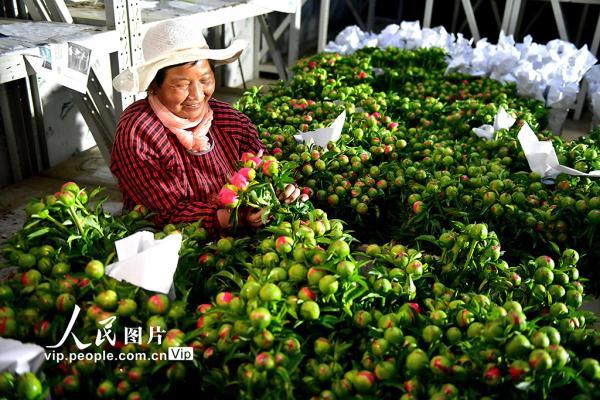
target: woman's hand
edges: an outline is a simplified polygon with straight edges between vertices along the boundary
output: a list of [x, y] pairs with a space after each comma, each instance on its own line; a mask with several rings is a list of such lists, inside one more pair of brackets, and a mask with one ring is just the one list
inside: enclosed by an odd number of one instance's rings
[[[262, 218], [263, 214], [268, 210], [265, 208], [260, 209], [248, 207], [241, 207], [238, 212], [238, 223], [240, 227], [248, 226], [254, 228], [259, 228], [263, 225]], [[232, 209], [218, 209], [216, 213], [218, 225], [219, 225], [221, 230], [226, 230], [232, 228], [231, 217]]]
[[265, 212], [266, 212], [267, 208], [256, 209], [254, 208], [249, 208], [245, 216], [245, 224], [255, 229], [261, 227], [263, 224], [262, 217]]
[[299, 198], [302, 202], [308, 200], [308, 194], [301, 194], [300, 190], [296, 184], [289, 184], [282, 190], [278, 190], [278, 199], [286, 204], [290, 204], [294, 202]]
[[216, 213], [217, 224], [218, 224], [221, 230], [227, 229], [231, 228], [232, 225], [230, 220], [231, 214], [231, 209], [218, 209]]

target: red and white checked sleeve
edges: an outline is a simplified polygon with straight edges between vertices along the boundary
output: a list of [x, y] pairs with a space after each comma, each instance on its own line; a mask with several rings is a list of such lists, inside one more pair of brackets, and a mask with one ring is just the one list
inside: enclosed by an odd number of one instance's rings
[[160, 225], [169, 223], [193, 222], [202, 218], [204, 226], [208, 229], [213, 228], [217, 205], [198, 201], [189, 201], [187, 197], [187, 181], [184, 176], [174, 173], [164, 164], [165, 156], [160, 150], [168, 147], [167, 139], [165, 135], [160, 136], [151, 134], [157, 129], [162, 129], [162, 125], [158, 125], [149, 118], [148, 123], [136, 118], [122, 118], [119, 122], [112, 155], [111, 170], [118, 180], [120, 189], [128, 199], [128, 203], [141, 204], [156, 213], [155, 222]]

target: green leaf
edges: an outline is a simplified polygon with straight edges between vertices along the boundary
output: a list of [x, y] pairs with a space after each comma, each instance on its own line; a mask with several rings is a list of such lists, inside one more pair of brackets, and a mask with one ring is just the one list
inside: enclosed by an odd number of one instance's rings
[[83, 224], [88, 226], [98, 231], [102, 232], [102, 228], [98, 222], [98, 219], [96, 215], [89, 215], [83, 218]]
[[417, 237], [416, 236], [415, 241], [427, 241], [437, 245], [437, 239], [432, 235], [421, 235]]
[[211, 275], [211, 279], [218, 277], [222, 277], [230, 280], [234, 283], [240, 288], [244, 285], [244, 281], [242, 280], [240, 275], [237, 273], [232, 273], [228, 271], [219, 271], [218, 273]]
[[338, 318], [334, 317], [330, 315], [326, 315], [326, 316], [320, 318], [319, 320], [320, 324], [331, 329], [334, 329], [334, 325], [339, 322]]
[[70, 235], [68, 239], [67, 240], [67, 244], [70, 246], [72, 246], [72, 242], [76, 240], [80, 239], [83, 237], [80, 235]]
[[37, 237], [43, 236], [50, 232], [52, 228], [46, 227], [37, 230], [27, 235], [27, 237], [29, 240], [33, 239]]
[[384, 298], [380, 294], [372, 292], [373, 293], [370, 293], [361, 298], [361, 302], [369, 299], [376, 298]]
[[88, 196], [88, 201], [92, 199], [100, 193], [106, 190], [104, 189], [106, 188], [102, 187], [99, 186], [92, 190], [92, 191]]
[[41, 222], [41, 219], [35, 219], [25, 225], [24, 226], [22, 230], [25, 231], [30, 229], [37, 225]]
[[555, 242], [549, 241], [548, 243], [555, 254], [560, 255], [561, 253], [561, 251], [559, 247]]

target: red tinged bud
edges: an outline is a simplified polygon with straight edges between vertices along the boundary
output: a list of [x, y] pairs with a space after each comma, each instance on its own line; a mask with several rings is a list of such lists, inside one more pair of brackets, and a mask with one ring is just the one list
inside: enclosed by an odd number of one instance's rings
[[164, 314], [167, 310], [169, 308], [170, 302], [169, 298], [163, 294], [155, 294], [150, 297], [147, 302], [147, 307], [151, 314]]
[[249, 183], [248, 179], [241, 174], [239, 173], [235, 173], [229, 178], [229, 182], [233, 185], [239, 190], [245, 189], [249, 184]]
[[409, 306], [419, 314], [421, 314], [421, 309], [419, 305], [420, 304], [414, 303], [409, 303]]
[[281, 236], [276, 239], [275, 248], [276, 246], [276, 251], [281, 254], [290, 253], [292, 250], [293, 241], [291, 237], [285, 236]]
[[239, 199], [235, 191], [227, 187], [223, 187], [219, 192], [218, 196], [219, 202], [223, 207], [230, 208], [235, 208], [239, 203]]
[[222, 292], [216, 295], [216, 302], [218, 305], [223, 307], [229, 305], [233, 298], [233, 294], [230, 292]]
[[302, 287], [299, 291], [298, 296], [301, 299], [307, 301], [307, 300], [314, 301], [316, 300], [316, 296], [312, 290], [310, 288], [306, 287]]
[[500, 383], [502, 377], [499, 368], [494, 365], [490, 365], [486, 367], [486, 368], [483, 375], [485, 382], [489, 385], [494, 386]]
[[43, 338], [48, 336], [50, 332], [51, 326], [50, 322], [48, 321], [42, 321], [35, 324], [33, 330], [34, 330], [34, 334], [36, 337]]
[[196, 310], [199, 314], [203, 314], [205, 313], [212, 308], [212, 304], [202, 304], [198, 306]]
[[83, 278], [79, 281], [78, 286], [78, 287], [83, 288], [89, 285], [90, 284], [90, 280], [86, 278]]
[[76, 183], [71, 181], [64, 183], [61, 187], [61, 192], [65, 192], [65, 191], [74, 193], [78, 193], [80, 190], [80, 189]]
[[357, 373], [352, 382], [357, 392], [361, 393], [365, 393], [371, 390], [375, 382], [375, 377], [373, 373], [369, 371], [365, 370]]
[[273, 357], [270, 353], [264, 352], [258, 354], [255, 358], [255, 367], [260, 370], [270, 370], [274, 368], [275, 366], [275, 361]]
[[529, 373], [530, 369], [528, 363], [522, 360], [517, 360], [512, 363], [509, 368], [509, 373], [513, 381], [518, 382], [522, 381], [527, 374]]

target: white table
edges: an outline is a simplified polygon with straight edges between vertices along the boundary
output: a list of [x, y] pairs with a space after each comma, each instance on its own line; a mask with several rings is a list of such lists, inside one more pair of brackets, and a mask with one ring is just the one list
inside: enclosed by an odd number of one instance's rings
[[[30, 33], [29, 37], [11, 36], [11, 40], [16, 43], [21, 43], [22, 47], [9, 50], [0, 50], [0, 112], [2, 116], [3, 126], [6, 135], [13, 180], [17, 181], [22, 179], [21, 159], [17, 136], [22, 134], [43, 136], [43, 125], [41, 101], [35, 79], [28, 79], [27, 83], [31, 98], [15, 98], [14, 94], [8, 92], [6, 83], [33, 76], [36, 72], [26, 63], [24, 55], [40, 56], [40, 49], [51, 43], [71, 42], [92, 49], [92, 56], [106, 54], [116, 51], [118, 42], [115, 30], [91, 26], [79, 25], [74, 29], [78, 31], [71, 36], [62, 36], [59, 42], [53, 38], [56, 25], [43, 22], [35, 22], [13, 19], [0, 19], [0, 25], [4, 26], [27, 23], [26, 27]], [[95, 117], [107, 124], [114, 124], [116, 119], [110, 99], [102, 93], [95, 92], [93, 101], [99, 106], [102, 113], [98, 113]], [[96, 140], [102, 148], [107, 148], [106, 132], [93, 131]], [[25, 121], [35, 127], [38, 132], [24, 132], [16, 127]], [[101, 87], [93, 74], [88, 82], [88, 87]], [[14, 112], [16, 106], [21, 107], [20, 115]], [[12, 31], [16, 25], [12, 25]], [[33, 34], [35, 30], [35, 39]]]

